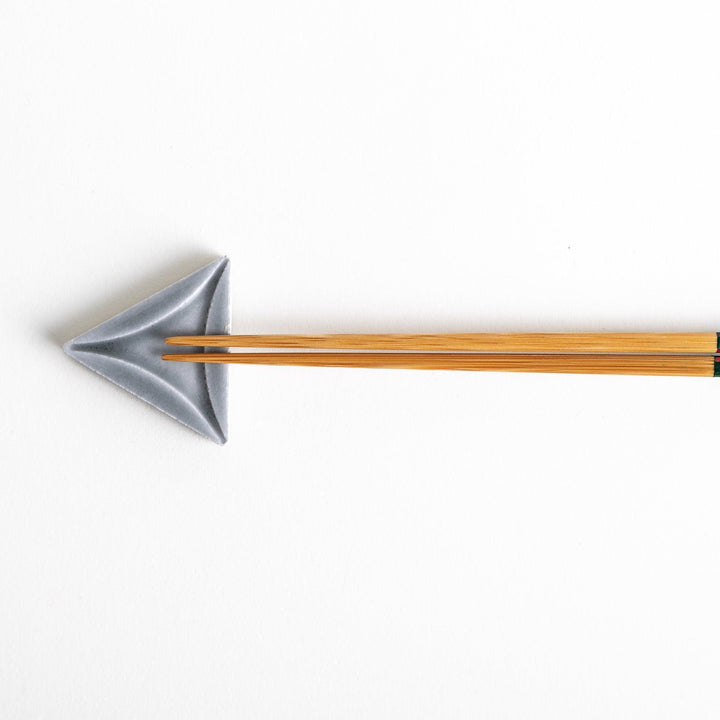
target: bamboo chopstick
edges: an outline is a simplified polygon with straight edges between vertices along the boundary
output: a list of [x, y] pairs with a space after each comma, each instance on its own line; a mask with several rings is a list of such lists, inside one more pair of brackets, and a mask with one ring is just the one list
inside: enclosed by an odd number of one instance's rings
[[370, 350], [461, 351], [492, 352], [554, 353], [585, 353], [708, 354], [718, 352], [718, 334], [714, 332], [700, 333], [460, 333], [438, 334], [333, 334], [311, 335], [220, 335], [168, 337], [165, 341], [170, 345], [233, 348], [270, 348]]
[[364, 352], [360, 353], [291, 352], [269, 353], [198, 353], [163, 354], [163, 360], [203, 363], [214, 363], [330, 367], [417, 369], [428, 370], [502, 371], [519, 372], [676, 376], [710, 377], [720, 374], [720, 362], [713, 355], [591, 355], [565, 354], [561, 355], [535, 354], [469, 354]]

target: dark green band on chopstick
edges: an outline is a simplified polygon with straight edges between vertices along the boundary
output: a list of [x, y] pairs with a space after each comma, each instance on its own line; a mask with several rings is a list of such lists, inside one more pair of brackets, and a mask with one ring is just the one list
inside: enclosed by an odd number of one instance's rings
[[717, 340], [717, 350], [719, 354], [720, 352], [720, 332], [718, 332], [717, 334], [716, 332]]
[[716, 377], [720, 377], [720, 358], [716, 357], [715, 356], [714, 365], [714, 376]]

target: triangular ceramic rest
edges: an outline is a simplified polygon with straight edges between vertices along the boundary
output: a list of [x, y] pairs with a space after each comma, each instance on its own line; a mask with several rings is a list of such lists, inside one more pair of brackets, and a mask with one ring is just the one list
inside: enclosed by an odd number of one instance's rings
[[227, 366], [221, 364], [179, 363], [162, 361], [161, 354], [175, 351], [188, 352], [187, 348], [170, 348], [165, 345], [165, 337], [179, 335], [224, 334], [230, 332], [229, 279], [229, 259], [220, 258], [79, 336], [66, 343], [63, 348], [69, 356], [206, 437], [220, 444], [227, 441]]

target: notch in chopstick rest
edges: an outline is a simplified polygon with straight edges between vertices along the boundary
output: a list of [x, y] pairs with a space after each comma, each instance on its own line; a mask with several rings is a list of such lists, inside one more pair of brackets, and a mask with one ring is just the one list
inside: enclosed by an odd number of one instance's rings
[[227, 442], [227, 418], [228, 370], [226, 366], [191, 363], [167, 363], [160, 358], [166, 350], [165, 339], [168, 335], [228, 333], [230, 328], [229, 281], [229, 259], [224, 257], [207, 265], [65, 344], [63, 349], [72, 358], [204, 436], [219, 444]]

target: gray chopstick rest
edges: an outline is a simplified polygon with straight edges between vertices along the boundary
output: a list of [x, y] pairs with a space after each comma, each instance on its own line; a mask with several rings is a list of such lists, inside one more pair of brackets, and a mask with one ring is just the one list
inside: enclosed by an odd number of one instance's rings
[[[183, 335], [225, 334], [230, 332], [229, 275], [229, 259], [224, 257], [207, 265], [65, 344], [64, 349], [69, 356], [206, 437], [222, 445], [227, 441], [228, 387], [228, 365], [162, 361], [161, 355], [174, 352], [206, 352], [204, 348], [193, 349], [166, 346], [165, 337]], [[217, 347], [207, 351], [218, 352]]]

